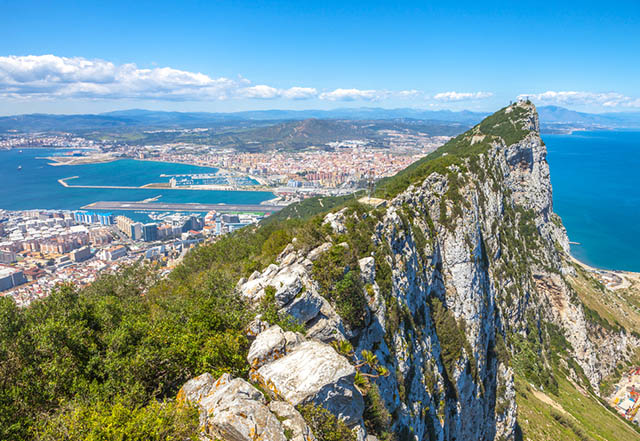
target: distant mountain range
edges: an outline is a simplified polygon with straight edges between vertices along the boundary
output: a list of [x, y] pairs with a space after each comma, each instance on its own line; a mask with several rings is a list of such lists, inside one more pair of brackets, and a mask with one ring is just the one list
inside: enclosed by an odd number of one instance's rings
[[[23, 132], [51, 132], [55, 131], [76, 132], [106, 131], [128, 129], [166, 129], [179, 128], [244, 126], [250, 121], [262, 126], [286, 121], [310, 119], [369, 120], [416, 120], [451, 123], [455, 125], [472, 126], [488, 115], [487, 113], [467, 111], [427, 110], [404, 108], [393, 109], [373, 108], [345, 108], [332, 110], [268, 110], [227, 113], [153, 111], [137, 109], [118, 111], [99, 114], [58, 115], [50, 114], [31, 114], [0, 117], [0, 132], [14, 131]], [[595, 114], [579, 112], [556, 106], [542, 106], [538, 108], [543, 131], [553, 132], [583, 129], [640, 128], [640, 112], [630, 113], [613, 113]]]

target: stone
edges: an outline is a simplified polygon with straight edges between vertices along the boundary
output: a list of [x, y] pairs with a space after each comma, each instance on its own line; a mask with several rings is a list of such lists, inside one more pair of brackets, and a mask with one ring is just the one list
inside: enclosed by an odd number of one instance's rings
[[292, 301], [292, 302], [282, 309], [283, 313], [290, 315], [300, 323], [307, 323], [318, 315], [322, 307], [324, 300], [321, 296], [314, 294], [311, 290], [307, 289], [307, 290]]
[[375, 281], [375, 261], [373, 257], [364, 257], [358, 261], [359, 266], [361, 271], [361, 276], [365, 284], [373, 284]]
[[274, 325], [259, 334], [251, 345], [248, 354], [247, 359], [252, 368], [257, 368], [261, 366], [266, 362], [280, 357], [284, 355], [286, 343], [285, 334], [281, 328], [277, 325]]
[[330, 242], [326, 242], [321, 245], [315, 248], [311, 251], [309, 253], [307, 257], [310, 261], [314, 261], [322, 254], [330, 249], [332, 245]]
[[221, 437], [226, 441], [253, 441], [257, 440], [282, 441], [287, 441], [282, 424], [274, 414], [269, 411], [268, 407], [258, 401], [244, 400], [233, 400], [223, 402], [210, 417], [208, 421], [208, 434]]
[[256, 373], [256, 378], [278, 396], [295, 406], [299, 404], [310, 402], [324, 407], [338, 417], [343, 419], [349, 426], [354, 426], [361, 421], [364, 408], [363, 398], [353, 384], [356, 371], [346, 358], [337, 353], [331, 346], [315, 341], [308, 341], [300, 344], [290, 353], [285, 356], [260, 367]]
[[302, 289], [303, 285], [301, 278], [302, 274], [306, 273], [306, 269], [300, 265], [297, 264], [285, 267], [270, 281], [269, 285], [273, 286], [276, 290], [275, 297], [280, 308], [290, 302]]
[[292, 435], [290, 441], [316, 441], [316, 438], [312, 432], [311, 428], [308, 426], [303, 418], [293, 405], [284, 401], [271, 401], [269, 404], [269, 408], [273, 414], [277, 416], [285, 430], [290, 430]]
[[278, 419], [268, 408], [264, 396], [254, 387], [243, 379], [235, 378], [228, 374], [224, 374], [217, 380], [213, 381], [213, 377], [209, 374], [204, 374], [187, 382], [181, 389], [177, 397], [197, 406], [200, 410], [200, 428], [204, 438], [213, 439], [222, 439], [226, 441], [249, 441], [262, 440], [287, 441], [283, 427]]
[[258, 314], [249, 324], [245, 332], [248, 337], [255, 337], [259, 334], [266, 330], [269, 326], [268, 322], [262, 320], [262, 315]]
[[183, 385], [178, 394], [176, 399], [180, 402], [186, 402], [192, 404], [199, 404], [202, 398], [206, 397], [215, 386], [216, 380], [210, 373], [206, 373], [194, 378], [193, 378]]

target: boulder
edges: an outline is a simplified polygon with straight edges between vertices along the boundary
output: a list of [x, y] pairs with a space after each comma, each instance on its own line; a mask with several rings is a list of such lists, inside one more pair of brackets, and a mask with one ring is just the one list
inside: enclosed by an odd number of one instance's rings
[[176, 399], [180, 402], [186, 402], [191, 404], [198, 405], [202, 399], [208, 395], [211, 390], [215, 387], [216, 380], [211, 374], [206, 373], [194, 378], [193, 378], [183, 385], [178, 394]]
[[208, 434], [221, 437], [226, 441], [253, 441], [257, 440], [282, 441], [287, 441], [282, 424], [274, 414], [270, 412], [267, 406], [257, 401], [244, 400], [223, 401], [217, 410], [212, 414], [208, 421]]
[[290, 331], [285, 332], [277, 325], [275, 325], [258, 334], [256, 338], [250, 347], [247, 358], [252, 368], [256, 369], [269, 361], [272, 361], [283, 356], [289, 351], [302, 341], [302, 336]]
[[291, 434], [290, 441], [317, 441], [311, 430], [295, 407], [289, 403], [284, 401], [273, 401], [269, 403], [269, 408], [278, 418], [285, 430], [289, 430]]
[[332, 245], [330, 242], [326, 242], [310, 251], [307, 257], [310, 261], [314, 261], [322, 254], [330, 249]]
[[290, 302], [302, 289], [303, 285], [301, 277], [306, 272], [305, 268], [298, 264], [295, 264], [290, 266], [285, 267], [274, 277], [267, 283], [276, 289], [275, 297], [279, 307], [283, 306]]
[[291, 302], [291, 303], [284, 307], [282, 311], [286, 314], [290, 315], [300, 323], [307, 323], [318, 315], [325, 301], [322, 297], [314, 293], [310, 290], [307, 290]]
[[179, 399], [198, 406], [200, 413], [200, 428], [204, 439], [222, 439], [226, 441], [253, 441], [258, 440], [287, 441], [284, 429], [277, 416], [272, 413], [267, 406], [264, 396], [254, 387], [243, 379], [235, 378], [228, 374], [224, 374], [217, 380], [213, 381], [213, 377], [209, 374], [204, 374], [187, 382], [181, 389], [178, 395]]
[[375, 261], [373, 257], [364, 257], [358, 261], [361, 272], [361, 277], [365, 284], [373, 284], [375, 281]]
[[346, 358], [338, 354], [331, 346], [315, 341], [308, 341], [300, 344], [285, 356], [262, 366], [254, 374], [256, 379], [277, 396], [282, 398], [295, 406], [299, 404], [311, 402], [324, 407], [338, 417], [342, 418], [350, 427], [360, 423], [364, 407], [363, 398], [354, 385], [355, 369]]

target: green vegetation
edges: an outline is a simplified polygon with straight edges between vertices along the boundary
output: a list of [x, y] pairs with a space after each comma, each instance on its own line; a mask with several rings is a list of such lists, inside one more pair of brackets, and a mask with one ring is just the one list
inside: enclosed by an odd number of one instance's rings
[[478, 380], [477, 375], [477, 368], [471, 347], [466, 337], [463, 324], [458, 322], [451, 311], [447, 309], [438, 298], [432, 297], [431, 302], [432, 318], [435, 325], [440, 345], [442, 362], [444, 366], [449, 379], [454, 379], [454, 371], [457, 363], [463, 354], [463, 348], [470, 361], [470, 370], [474, 379]]
[[[0, 439], [31, 439], [36, 422], [51, 418], [72, 424], [74, 420], [55, 413], [68, 412], [74, 414], [102, 402], [120, 403], [134, 417], [142, 417], [140, 409], [155, 401], [173, 398], [182, 384], [193, 376], [209, 371], [215, 376], [227, 372], [243, 377], [247, 370], [246, 355], [248, 343], [243, 331], [251, 316], [247, 307], [233, 292], [233, 280], [218, 272], [194, 273], [182, 284], [169, 280], [157, 280], [151, 268], [132, 266], [115, 275], [105, 275], [82, 292], [65, 285], [43, 301], [36, 302], [28, 308], [18, 309], [10, 299], [0, 298], [0, 424]], [[61, 403], [67, 403], [71, 408], [60, 410]]]
[[329, 250], [321, 255], [314, 263], [312, 272], [321, 289], [321, 294], [330, 301], [346, 324], [352, 328], [363, 327], [366, 316], [366, 308], [367, 302], [360, 276], [360, 271], [356, 257], [349, 246], [333, 245]]
[[368, 433], [375, 435], [381, 441], [395, 441], [396, 437], [391, 430], [392, 418], [385, 406], [377, 385], [373, 382], [364, 398], [365, 404], [365, 409], [363, 417], [365, 424]]
[[518, 407], [518, 418], [525, 441], [551, 441], [562, 440], [575, 441], [594, 440], [625, 441], [639, 438], [638, 429], [618, 416], [615, 411], [603, 404], [591, 391], [579, 389], [561, 373], [554, 372], [558, 385], [557, 394], [550, 396], [536, 390], [520, 375], [516, 374], [516, 400]]
[[261, 300], [258, 311], [262, 316], [262, 320], [269, 322], [267, 323], [278, 325], [285, 331], [289, 331], [298, 332], [303, 334], [306, 333], [306, 329], [304, 325], [296, 321], [292, 316], [288, 315], [283, 316], [283, 315], [279, 313], [275, 297], [276, 289], [272, 286], [267, 286], [265, 289], [265, 294]]
[[448, 176], [451, 172], [451, 166], [455, 166], [464, 171], [467, 166], [468, 160], [488, 151], [492, 144], [502, 139], [506, 145], [511, 145], [523, 139], [530, 132], [522, 120], [529, 111], [519, 106], [511, 106], [502, 109], [484, 120], [479, 124], [469, 131], [457, 136], [435, 151], [398, 173], [392, 177], [383, 179], [377, 184], [376, 193], [379, 197], [391, 198], [403, 191], [410, 185], [419, 183], [434, 172]]
[[356, 435], [346, 425], [343, 421], [337, 418], [330, 412], [322, 407], [309, 403], [309, 404], [298, 406], [298, 410], [301, 414], [306, 422], [312, 430], [315, 436], [318, 441], [356, 441]]
[[132, 408], [125, 404], [119, 403], [114, 404], [101, 402], [90, 405], [79, 405], [73, 408], [61, 411], [52, 418], [44, 422], [36, 436], [38, 441], [91, 441], [114, 440], [143, 441], [155, 440], [162, 441], [198, 441], [198, 426], [197, 409], [180, 406], [173, 402], [160, 403], [153, 401], [145, 407]]

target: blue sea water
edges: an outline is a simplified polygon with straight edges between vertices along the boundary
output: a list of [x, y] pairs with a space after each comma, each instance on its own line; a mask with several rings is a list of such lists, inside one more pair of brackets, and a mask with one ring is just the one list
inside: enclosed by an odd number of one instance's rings
[[24, 149], [22, 150], [0, 150], [0, 208], [11, 210], [42, 209], [78, 209], [83, 206], [96, 201], [138, 201], [159, 196], [161, 202], [174, 203], [182, 202], [255, 204], [275, 197], [269, 192], [182, 190], [152, 189], [102, 189], [68, 188], [58, 184], [58, 179], [74, 176], [79, 178], [68, 181], [70, 185], [103, 185], [138, 186], [153, 182], [166, 182], [170, 179], [161, 175], [197, 173], [213, 173], [216, 169], [189, 165], [124, 159], [108, 163], [67, 166], [51, 166], [48, 160], [38, 158], [55, 155], [61, 151], [48, 149]]
[[553, 189], [554, 211], [560, 215], [567, 230], [570, 240], [580, 244], [572, 244], [572, 254], [581, 261], [596, 267], [640, 272], [640, 131], [598, 131], [594, 132], [576, 132], [570, 135], [542, 135], [547, 146]]

